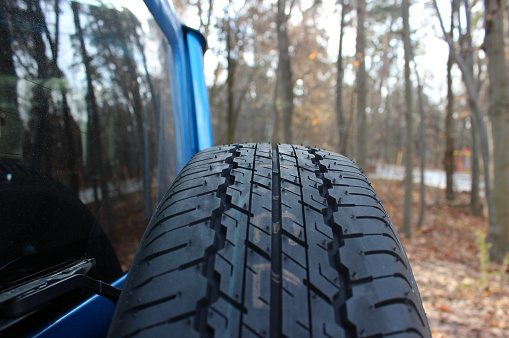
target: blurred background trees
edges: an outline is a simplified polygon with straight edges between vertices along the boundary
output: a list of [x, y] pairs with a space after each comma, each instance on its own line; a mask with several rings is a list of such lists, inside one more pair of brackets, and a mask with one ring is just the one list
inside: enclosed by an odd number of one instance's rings
[[[358, 165], [370, 174], [384, 168], [406, 166], [407, 193], [405, 199], [410, 201], [412, 184], [437, 172], [443, 174], [444, 197], [453, 202], [457, 188], [454, 173], [462, 173], [470, 185], [472, 215], [485, 214], [489, 220], [489, 238], [492, 243], [492, 258], [500, 261], [509, 249], [509, 139], [509, 99], [507, 92], [506, 45], [508, 20], [504, 1], [491, 0], [481, 1], [457, 0], [435, 2], [366, 0], [362, 1], [338, 0], [334, 3], [316, 0], [178, 0], [175, 5], [185, 23], [200, 29], [208, 36], [209, 49], [205, 61], [216, 143], [267, 141], [301, 143], [340, 152], [356, 160]], [[404, 232], [408, 238], [416, 221], [410, 203], [405, 203]]]

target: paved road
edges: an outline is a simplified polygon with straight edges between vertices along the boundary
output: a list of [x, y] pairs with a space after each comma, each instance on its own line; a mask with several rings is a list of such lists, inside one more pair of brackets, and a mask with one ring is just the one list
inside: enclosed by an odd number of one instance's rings
[[[376, 172], [367, 175], [371, 178], [378, 178], [396, 180], [404, 180], [404, 167], [402, 166], [380, 164], [376, 166]], [[444, 171], [436, 170], [425, 170], [424, 181], [427, 186], [441, 188], [445, 189], [446, 185], [446, 177]], [[471, 188], [471, 176], [467, 173], [455, 173], [453, 176], [454, 190], [458, 192], [470, 192]], [[420, 169], [414, 169], [413, 174], [413, 180], [415, 184], [420, 182]], [[484, 185], [482, 177], [480, 179], [480, 193], [482, 197], [484, 194]]]

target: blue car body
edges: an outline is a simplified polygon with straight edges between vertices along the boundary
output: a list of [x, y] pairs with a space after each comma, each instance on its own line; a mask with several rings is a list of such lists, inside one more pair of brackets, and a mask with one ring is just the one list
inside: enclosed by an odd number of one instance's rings
[[173, 80], [178, 91], [175, 102], [176, 148], [176, 152], [181, 152], [181, 156], [177, 160], [177, 172], [181, 169], [193, 155], [199, 151], [212, 146], [212, 134], [208, 96], [203, 74], [203, 56], [206, 46], [204, 38], [197, 32], [182, 26], [177, 17], [173, 6], [164, 0], [144, 0], [147, 6], [169, 41], [171, 49], [167, 52], [175, 65], [176, 76]]

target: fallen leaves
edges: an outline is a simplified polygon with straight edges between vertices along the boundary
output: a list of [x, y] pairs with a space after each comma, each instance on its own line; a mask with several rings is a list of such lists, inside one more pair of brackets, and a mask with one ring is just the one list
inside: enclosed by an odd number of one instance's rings
[[314, 60], [319, 54], [319, 52], [317, 51], [314, 52], [308, 55], [308, 59], [310, 60]]
[[316, 126], [319, 122], [320, 124], [321, 119], [318, 117], [316, 117], [316, 118], [312, 120], [311, 125], [314, 126]]
[[453, 312], [453, 311], [449, 306], [445, 305], [441, 305], [439, 307], [438, 305], [438, 309], [441, 311], [446, 312]]

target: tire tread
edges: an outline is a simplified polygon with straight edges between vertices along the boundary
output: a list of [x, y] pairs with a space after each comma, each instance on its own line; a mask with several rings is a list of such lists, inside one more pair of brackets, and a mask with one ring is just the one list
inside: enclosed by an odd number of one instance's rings
[[[406, 255], [392, 223], [366, 176], [347, 157], [318, 149], [291, 145], [278, 145], [275, 151], [267, 144], [236, 144], [208, 149], [194, 156], [178, 176], [149, 224], [136, 256], [110, 330], [110, 336], [148, 336], [167, 328], [177, 335], [217, 336], [278, 337], [308, 336], [357, 337], [400, 335], [430, 336], [429, 327]], [[129, 289], [138, 296], [129, 296]]]

